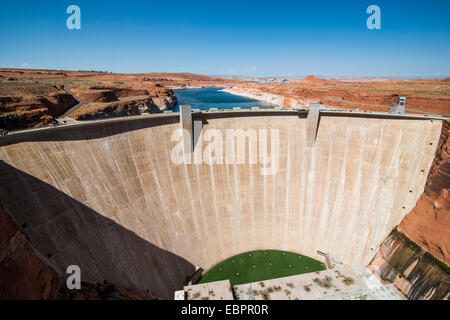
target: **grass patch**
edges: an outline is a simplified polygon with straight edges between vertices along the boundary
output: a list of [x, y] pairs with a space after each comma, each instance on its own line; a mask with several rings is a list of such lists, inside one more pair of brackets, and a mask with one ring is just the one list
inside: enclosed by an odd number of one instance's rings
[[325, 265], [321, 262], [306, 256], [300, 255], [295, 253], [273, 250], [262, 250], [249, 252], [237, 255], [222, 262], [212, 268], [204, 274], [199, 283], [205, 283], [223, 280], [230, 280], [231, 285], [234, 285], [283, 277], [300, 274], [320, 271], [325, 269]]

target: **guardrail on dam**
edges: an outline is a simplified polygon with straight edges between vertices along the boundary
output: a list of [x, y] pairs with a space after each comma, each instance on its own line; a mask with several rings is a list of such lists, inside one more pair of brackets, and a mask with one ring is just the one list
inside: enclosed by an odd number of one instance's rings
[[148, 290], [157, 297], [170, 299], [197, 266], [208, 269], [224, 259], [242, 252], [258, 249], [278, 249], [291, 251], [318, 258], [317, 251], [327, 252], [348, 264], [368, 264], [388, 234], [414, 206], [423, 191], [427, 175], [434, 157], [442, 126], [441, 119], [415, 116], [321, 112], [314, 144], [307, 145], [307, 113], [288, 111], [243, 111], [193, 114], [193, 118], [202, 120], [202, 130], [213, 129], [224, 134], [229, 129], [277, 129], [279, 133], [279, 161], [276, 175], [260, 175], [261, 164], [174, 164], [170, 153], [176, 142], [170, 140], [174, 130], [180, 127], [178, 114], [134, 117], [85, 123], [13, 134], [0, 138], [0, 201], [7, 212], [23, 230], [34, 246], [57, 270], [64, 272], [68, 265], [80, 265], [84, 281], [107, 281], [124, 287]]

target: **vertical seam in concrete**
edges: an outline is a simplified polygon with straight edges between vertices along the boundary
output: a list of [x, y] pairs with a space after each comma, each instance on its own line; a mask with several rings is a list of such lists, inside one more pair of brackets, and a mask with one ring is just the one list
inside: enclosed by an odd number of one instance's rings
[[[202, 230], [204, 231], [201, 233], [205, 234], [207, 230], [208, 227], [206, 222], [205, 221], [205, 211], [203, 201], [203, 197], [199, 197], [199, 202], [201, 218]], [[200, 179], [197, 179], [197, 189], [200, 194], [202, 194], [202, 184]], [[197, 177], [201, 177], [201, 173], [200, 173], [202, 165], [196, 165], [196, 173]], [[206, 256], [206, 255], [202, 257], [201, 258], [202, 263], [205, 263], [204, 260]], [[204, 247], [202, 251], [202, 252], [206, 253], [205, 247], [207, 246], [202, 246]]]
[[[254, 201], [250, 201], [250, 210], [251, 230], [251, 238], [250, 236], [251, 245], [252, 247], [255, 243], [255, 231], [254, 226], [255, 228], [255, 221], [254, 223], [255, 217], [255, 212]], [[254, 190], [254, 186], [253, 179], [254, 175], [252, 173], [253, 170], [255, 165], [251, 165], [250, 162], [250, 157], [251, 151], [250, 153], [251, 145], [250, 147], [251, 142], [251, 138], [249, 137], [248, 159], [249, 167], [248, 171], [250, 172], [249, 176], [250, 182], [250, 190]], [[264, 197], [263, 205], [266, 206], [266, 200], [265, 202], [266, 197]]]
[[[332, 157], [328, 157], [327, 166], [325, 195], [324, 194], [323, 200], [324, 205], [319, 213], [318, 212], [319, 218], [319, 229], [321, 233], [317, 235], [313, 235], [314, 238], [318, 237], [326, 240], [327, 234], [326, 228], [328, 219], [331, 215], [329, 203], [331, 183], [331, 175]], [[333, 144], [329, 142], [329, 146], [328, 150], [329, 154], [332, 154]], [[317, 246], [316, 241], [314, 241], [315, 248], [318, 249]]]
[[[342, 205], [345, 187], [346, 179], [346, 173], [348, 149], [349, 131], [351, 132], [351, 128], [347, 127], [345, 129], [345, 142], [342, 161], [340, 170], [339, 179], [337, 186], [337, 196], [335, 200], [332, 212], [332, 225], [338, 225], [340, 220], [341, 212], [339, 212], [339, 205]], [[331, 244], [328, 251], [331, 255], [335, 255], [338, 246], [341, 246], [341, 244], [338, 240], [338, 236], [337, 230], [333, 230], [330, 233]]]
[[289, 126], [287, 132], [288, 140], [288, 145], [286, 155], [286, 175], [285, 206], [285, 229], [284, 242], [283, 246], [284, 250], [288, 250], [288, 242], [289, 228], [290, 208], [289, 204], [290, 194], [290, 179], [291, 171], [290, 150], [290, 143], [291, 139], [289, 138], [291, 135], [291, 131]]
[[[233, 190], [233, 196], [236, 200], [236, 204], [238, 205], [236, 209], [238, 219], [237, 220], [238, 226], [237, 231], [238, 229], [237, 233], [240, 234], [241, 216], [241, 200], [239, 194], [240, 193], [239, 186], [239, 180], [236, 166], [238, 165], [235, 163], [233, 164], [232, 164], [234, 180], [234, 184], [235, 186]], [[239, 253], [241, 250], [240, 248], [242, 244], [241, 242], [238, 243]]]
[[[131, 157], [135, 166], [141, 190], [142, 190], [143, 196], [144, 199], [148, 209], [150, 209], [151, 208], [145, 193], [145, 190], [142, 181], [140, 172], [135, 159], [135, 155], [134, 154], [132, 145], [128, 139], [128, 142], [130, 146], [131, 153]], [[146, 239], [148, 242], [151, 238], [148, 233], [146, 229], [147, 228], [142, 228], [142, 230], [146, 237]], [[136, 217], [141, 224], [142, 225], [144, 225], [139, 215], [136, 216]]]
[[[300, 196], [301, 202], [298, 209], [299, 211], [299, 218], [300, 216], [299, 231], [300, 235], [299, 235], [297, 248], [302, 251], [305, 251], [303, 237], [305, 236], [304, 227], [304, 218], [306, 198], [306, 192], [305, 188], [306, 182], [307, 167], [306, 163], [311, 150], [310, 148], [305, 148], [305, 151], [301, 160], [301, 179]], [[302, 141], [306, 147], [306, 128], [301, 128], [302, 130], [300, 131], [303, 136], [300, 141]]]
[[221, 228], [219, 221], [219, 216], [217, 208], [216, 192], [217, 193], [215, 185], [214, 172], [213, 164], [211, 159], [209, 166], [210, 175], [212, 187], [212, 197], [214, 205], [214, 210], [217, 226], [218, 233], [217, 235], [219, 239], [220, 257], [224, 257], [224, 253], [223, 248], [221, 236], [222, 235]]

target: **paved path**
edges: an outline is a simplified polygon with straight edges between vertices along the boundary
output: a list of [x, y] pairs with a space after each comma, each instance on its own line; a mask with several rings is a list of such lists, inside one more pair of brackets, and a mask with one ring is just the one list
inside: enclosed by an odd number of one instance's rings
[[70, 85], [66, 84], [64, 84], [64, 89], [66, 92], [68, 94], [75, 98], [78, 102], [78, 104], [77, 104], [68, 110], [63, 114], [57, 118], [56, 119], [56, 120], [60, 121], [64, 121], [61, 119], [66, 118], [68, 118], [68, 116], [80, 107], [88, 102], [75, 97], [75, 96], [71, 90], [70, 89]]

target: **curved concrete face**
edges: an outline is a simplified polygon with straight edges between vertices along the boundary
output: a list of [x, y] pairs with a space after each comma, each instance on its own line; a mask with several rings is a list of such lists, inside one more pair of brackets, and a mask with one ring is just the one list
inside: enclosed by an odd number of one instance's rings
[[42, 255], [46, 255], [57, 269], [64, 273], [68, 265], [76, 264], [81, 267], [83, 281], [108, 281], [126, 288], [148, 289], [153, 296], [172, 299], [174, 290], [181, 289], [186, 278], [193, 273], [196, 265], [206, 269], [231, 256], [256, 249], [275, 249], [291, 251], [324, 260], [315, 251], [320, 250], [348, 264], [368, 264], [375, 254], [380, 243], [413, 207], [424, 188], [426, 178], [434, 156], [442, 124], [441, 120], [324, 115], [320, 117], [316, 140], [311, 147], [307, 142], [307, 119], [294, 113], [253, 115], [243, 114], [204, 115], [203, 135], [212, 132], [223, 134], [225, 155], [227, 129], [277, 129], [279, 134], [279, 153], [277, 171], [272, 175], [261, 175], [262, 164], [182, 164], [175, 164], [171, 159], [171, 153], [178, 142], [171, 139], [173, 131], [180, 128], [177, 116], [123, 120], [62, 128], [7, 137], [0, 140], [0, 201]]

